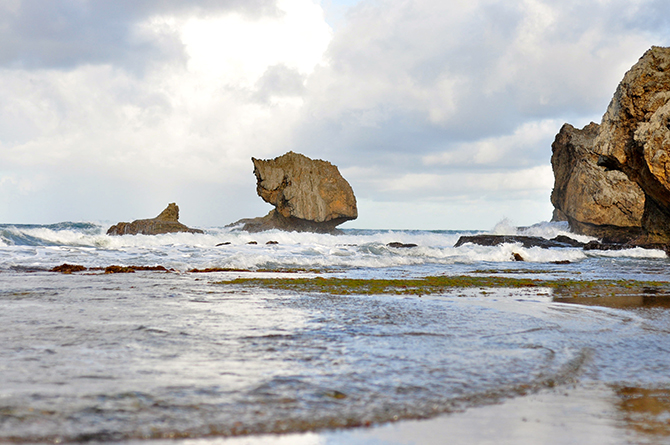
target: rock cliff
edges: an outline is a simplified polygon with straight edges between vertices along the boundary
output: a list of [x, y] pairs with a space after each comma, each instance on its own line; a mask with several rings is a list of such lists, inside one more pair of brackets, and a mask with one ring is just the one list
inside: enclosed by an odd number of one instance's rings
[[594, 150], [594, 144], [600, 128], [598, 124], [592, 123], [580, 130], [569, 124], [563, 126], [552, 144], [552, 156], [551, 160], [555, 178], [555, 183], [550, 200], [555, 207], [554, 220], [567, 220], [572, 230], [578, 233], [619, 240], [624, 242], [641, 234], [641, 222], [644, 205], [644, 195], [641, 189], [623, 173], [618, 171], [607, 171], [596, 163], [600, 157]]
[[130, 223], [122, 222], [112, 226], [107, 230], [107, 235], [133, 235], [138, 234], [153, 235], [177, 232], [204, 233], [202, 230], [190, 228], [178, 222], [179, 216], [179, 207], [174, 203], [170, 203], [166, 209], [155, 218], [149, 219], [136, 220]]
[[580, 131], [566, 124], [557, 136], [552, 148], [552, 164], [556, 181], [551, 200], [556, 209], [554, 219], [566, 218], [575, 232], [641, 245], [670, 242], [670, 48], [652, 47], [625, 75], [618, 87], [599, 126], [592, 123]]
[[290, 152], [274, 159], [264, 160], [252, 158], [257, 184], [257, 193], [265, 201], [276, 207], [265, 217], [241, 220], [234, 224], [243, 224], [242, 230], [253, 232], [274, 229], [289, 231], [309, 231], [325, 233], [334, 232], [336, 226], [346, 221], [358, 218], [356, 200], [351, 186], [341, 175], [337, 167], [324, 160], [313, 160], [301, 154]]
[[598, 163], [607, 169], [621, 171], [640, 186], [645, 195], [645, 203], [642, 224], [645, 234], [637, 242], [656, 243], [670, 243], [670, 48], [652, 47], [641, 58], [625, 75], [618, 87], [603, 118], [600, 131], [595, 142], [595, 151], [602, 155]]

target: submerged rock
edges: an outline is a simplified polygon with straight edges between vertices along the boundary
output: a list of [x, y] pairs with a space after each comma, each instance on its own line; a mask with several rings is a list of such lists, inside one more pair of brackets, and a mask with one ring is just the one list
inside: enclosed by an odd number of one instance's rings
[[178, 222], [179, 216], [179, 207], [174, 203], [170, 203], [166, 209], [155, 218], [149, 219], [136, 220], [130, 223], [122, 222], [112, 226], [107, 230], [107, 235], [133, 235], [137, 234], [152, 235], [180, 232], [199, 233], [204, 233], [202, 230], [190, 228]]
[[410, 248], [417, 247], [417, 244], [411, 243], [391, 242], [386, 244], [386, 246], [394, 248]]
[[104, 273], [106, 274], [127, 273], [135, 273], [135, 269], [132, 267], [115, 265], [111, 265], [111, 266], [106, 267]]
[[276, 207], [264, 217], [240, 220], [232, 225], [242, 225], [242, 229], [251, 232], [256, 232], [274, 229], [289, 231], [306, 231], [324, 233], [333, 233], [338, 224], [358, 218], [356, 200], [351, 186], [341, 175], [337, 167], [324, 160], [313, 160], [301, 154], [290, 152], [269, 161], [252, 158], [257, 184], [257, 193], [262, 199]]
[[52, 272], [59, 272], [65, 274], [70, 274], [74, 272], [79, 272], [88, 270], [87, 269], [87, 268], [81, 265], [63, 263], [63, 264], [55, 267], [50, 270]]
[[569, 222], [571, 230], [577, 233], [598, 237], [617, 237], [623, 242], [641, 234], [641, 222], [644, 205], [644, 192], [621, 171], [607, 171], [597, 164], [599, 156], [594, 150], [594, 144], [600, 128], [598, 124], [592, 123], [580, 130], [567, 123], [563, 126], [553, 142], [551, 159], [555, 182], [551, 197], [551, 201], [555, 208], [553, 220], [565, 220]]

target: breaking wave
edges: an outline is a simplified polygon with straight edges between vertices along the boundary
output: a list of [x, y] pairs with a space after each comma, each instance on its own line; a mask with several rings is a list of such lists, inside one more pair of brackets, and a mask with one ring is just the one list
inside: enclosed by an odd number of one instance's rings
[[[496, 246], [481, 246], [467, 243], [459, 247], [454, 247], [460, 236], [484, 233], [538, 236], [550, 239], [558, 235], [570, 236], [583, 242], [593, 238], [571, 234], [566, 223], [543, 223], [519, 229], [503, 221], [489, 232], [441, 230], [377, 230], [345, 229], [341, 235], [272, 231], [253, 233], [218, 227], [206, 228], [204, 234], [178, 233], [149, 236], [141, 235], [109, 236], [105, 234], [109, 225], [92, 222], [65, 222], [48, 225], [0, 225], [0, 269], [29, 267], [48, 269], [65, 262], [100, 268], [111, 264], [130, 265], [161, 265], [183, 271], [196, 268], [259, 269], [312, 268], [353, 271], [397, 268], [411, 270], [417, 274], [438, 273], [448, 266], [455, 273], [462, 271], [459, 267], [479, 267], [483, 264], [496, 264], [498, 268], [513, 263], [515, 253], [521, 255], [526, 266], [531, 268], [559, 263], [582, 263], [591, 260], [607, 261], [614, 259], [660, 260], [667, 258], [663, 251], [637, 248], [618, 251], [585, 251], [579, 248], [525, 248], [519, 244], [509, 243]], [[400, 248], [388, 246], [391, 242], [416, 246]]]

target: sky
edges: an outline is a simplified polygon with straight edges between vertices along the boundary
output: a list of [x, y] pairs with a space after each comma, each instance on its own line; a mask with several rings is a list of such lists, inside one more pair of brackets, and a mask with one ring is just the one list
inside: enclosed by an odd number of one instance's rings
[[504, 218], [519, 226], [550, 220], [553, 177], [550, 162], [552, 141], [565, 121], [580, 128], [592, 121], [599, 122], [622, 76], [652, 45], [670, 46], [670, 2], [659, 0], [195, 0], [0, 0], [0, 223], [115, 222], [154, 217], [172, 201], [180, 205], [180, 221], [194, 227], [222, 226], [243, 218], [265, 215], [272, 207], [257, 197], [251, 157], [269, 159], [293, 151], [334, 163], [355, 191], [360, 218], [341, 227], [379, 229], [489, 229]]

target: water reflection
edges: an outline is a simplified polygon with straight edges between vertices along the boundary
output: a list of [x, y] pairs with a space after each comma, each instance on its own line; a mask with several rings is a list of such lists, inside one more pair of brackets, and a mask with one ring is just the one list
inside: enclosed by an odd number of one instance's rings
[[670, 437], [670, 389], [648, 389], [632, 387], [622, 387], [615, 390], [619, 399], [617, 407], [622, 415], [627, 427], [636, 432], [648, 436]]
[[553, 301], [559, 303], [567, 303], [591, 306], [598, 306], [619, 309], [654, 308], [670, 309], [670, 294], [667, 289], [651, 287], [627, 287], [622, 285], [621, 287], [595, 287], [575, 292], [574, 290], [556, 289], [553, 294]]
[[657, 308], [670, 309], [670, 296], [664, 295], [616, 295], [614, 296], [594, 296], [566, 297], [554, 296], [553, 301], [560, 303], [567, 303], [591, 306], [599, 306], [620, 309], [649, 308]]

